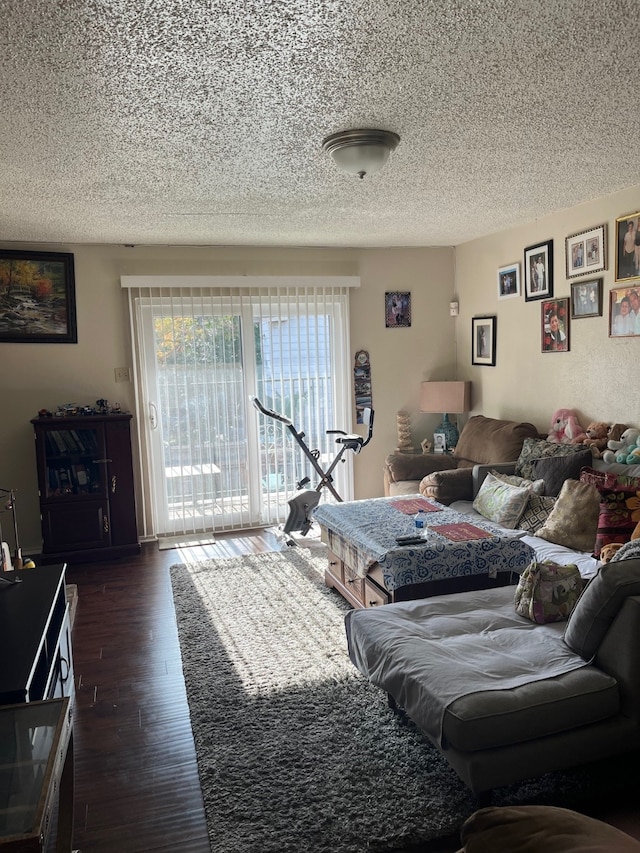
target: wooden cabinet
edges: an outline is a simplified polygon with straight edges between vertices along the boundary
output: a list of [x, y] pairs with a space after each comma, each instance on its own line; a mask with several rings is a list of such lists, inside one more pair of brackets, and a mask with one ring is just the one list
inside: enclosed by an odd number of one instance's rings
[[364, 608], [380, 606], [391, 602], [391, 597], [387, 590], [371, 576], [362, 577], [350, 566], [330, 551], [327, 570], [325, 572], [325, 582], [328, 587], [335, 588], [354, 608]]
[[131, 414], [113, 414], [71, 417], [35, 418], [30, 422], [34, 425], [43, 543], [43, 563], [73, 559], [85, 561], [108, 559], [141, 553], [137, 530], [130, 431]]

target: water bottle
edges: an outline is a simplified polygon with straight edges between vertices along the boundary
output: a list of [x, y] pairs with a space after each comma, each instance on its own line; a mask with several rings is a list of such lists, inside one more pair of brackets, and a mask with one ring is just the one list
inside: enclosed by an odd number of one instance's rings
[[425, 510], [420, 509], [414, 517], [415, 527], [418, 532], [423, 532], [426, 525], [426, 514]]

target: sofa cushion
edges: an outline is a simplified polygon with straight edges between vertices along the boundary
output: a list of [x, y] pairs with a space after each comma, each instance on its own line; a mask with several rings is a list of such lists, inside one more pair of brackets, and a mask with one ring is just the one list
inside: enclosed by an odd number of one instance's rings
[[575, 480], [565, 480], [554, 507], [543, 527], [536, 531], [534, 535], [554, 543], [580, 551], [592, 551], [595, 543], [599, 511], [599, 497], [597, 489], [593, 485]]
[[640, 842], [620, 830], [601, 821], [567, 809], [551, 806], [521, 806], [489, 807], [474, 812], [466, 821], [461, 830], [461, 841], [465, 847], [457, 853], [631, 853], [640, 850]]
[[584, 452], [584, 447], [580, 445], [559, 444], [536, 438], [526, 438], [516, 462], [515, 474], [530, 479], [534, 479], [533, 468], [533, 462], [538, 459], [559, 456], [564, 456]]
[[535, 478], [541, 478], [544, 482], [544, 495], [558, 496], [565, 480], [570, 479], [579, 480], [582, 467], [591, 465], [592, 459], [592, 451], [588, 449], [563, 456], [552, 456], [533, 460], [533, 473]]
[[596, 653], [603, 639], [626, 597], [640, 594], [640, 558], [611, 562], [601, 566], [597, 574], [587, 585], [572, 612], [564, 632], [564, 641], [574, 652], [587, 660], [591, 660]]
[[539, 479], [532, 481], [518, 476], [514, 474], [509, 474], [491, 469], [489, 473], [490, 473], [497, 479], [514, 486], [525, 487], [529, 489], [533, 493], [541, 495], [544, 493], [545, 484], [543, 479]]
[[512, 485], [501, 480], [489, 473], [484, 480], [473, 503], [473, 508], [486, 518], [506, 528], [514, 529], [518, 526], [518, 522], [526, 507], [531, 492], [529, 488]]
[[453, 455], [460, 465], [460, 460], [465, 460], [471, 463], [488, 464], [495, 462], [508, 462], [516, 460], [526, 438], [537, 436], [538, 432], [533, 424], [526, 422], [518, 422], [490, 418], [480, 415], [469, 418], [462, 431]]
[[453, 701], [446, 710], [443, 722], [443, 733], [447, 744], [456, 749], [467, 752], [504, 746], [550, 735], [602, 720], [619, 712], [619, 691], [615, 679], [595, 667], [589, 666], [542, 681], [522, 685], [506, 690], [493, 690], [469, 694]]
[[473, 479], [471, 466], [450, 470], [433, 472], [422, 479], [419, 485], [419, 492], [426, 497], [437, 500], [442, 503], [449, 504], [457, 500], [471, 500], [473, 495]]
[[531, 493], [526, 507], [518, 523], [518, 528], [532, 534], [537, 530], [544, 526], [548, 518], [556, 503], [556, 498], [551, 496], [545, 496], [534, 493]]

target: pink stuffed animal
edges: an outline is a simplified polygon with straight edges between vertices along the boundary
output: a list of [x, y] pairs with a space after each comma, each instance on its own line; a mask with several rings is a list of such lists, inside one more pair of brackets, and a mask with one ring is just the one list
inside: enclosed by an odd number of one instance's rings
[[580, 434], [585, 432], [583, 428], [580, 424], [574, 411], [570, 409], [559, 409], [554, 414], [551, 422], [551, 426], [547, 441], [555, 443], [571, 444], [574, 438]]

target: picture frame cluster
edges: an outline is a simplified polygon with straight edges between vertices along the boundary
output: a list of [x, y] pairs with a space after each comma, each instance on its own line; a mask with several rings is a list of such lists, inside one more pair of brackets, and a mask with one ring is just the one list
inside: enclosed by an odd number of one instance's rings
[[[607, 270], [607, 227], [606, 223], [569, 235], [565, 239], [565, 277], [569, 284], [569, 296], [558, 297], [554, 295], [554, 241], [550, 239], [524, 247], [522, 273], [518, 262], [500, 266], [497, 271], [498, 300], [517, 298], [523, 295], [526, 302], [540, 301], [540, 330], [541, 352], [568, 352], [570, 348], [570, 322], [577, 320], [602, 316], [604, 312], [604, 276], [599, 274]], [[608, 293], [608, 337], [613, 338], [640, 337], [640, 211], [618, 217], [615, 221], [615, 286]], [[496, 336], [496, 317], [472, 317], [472, 364], [495, 366]]]

